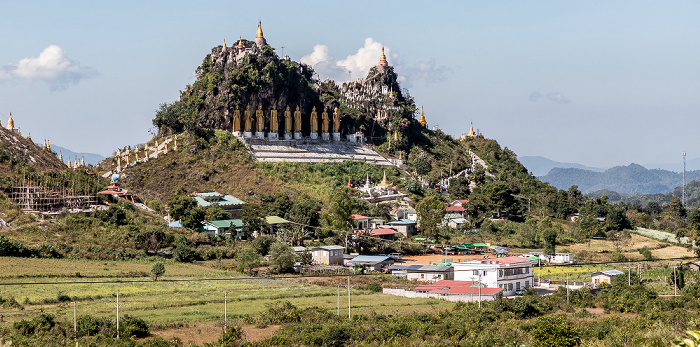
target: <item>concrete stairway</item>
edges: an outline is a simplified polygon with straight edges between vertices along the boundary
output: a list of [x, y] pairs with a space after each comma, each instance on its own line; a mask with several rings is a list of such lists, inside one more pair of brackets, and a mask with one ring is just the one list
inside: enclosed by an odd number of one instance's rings
[[378, 153], [365, 145], [347, 142], [334, 142], [309, 140], [289, 141], [271, 141], [252, 139], [244, 139], [255, 158], [261, 162], [300, 162], [304, 163], [337, 162], [349, 160], [362, 161], [379, 165], [392, 165], [391, 162], [383, 157]]

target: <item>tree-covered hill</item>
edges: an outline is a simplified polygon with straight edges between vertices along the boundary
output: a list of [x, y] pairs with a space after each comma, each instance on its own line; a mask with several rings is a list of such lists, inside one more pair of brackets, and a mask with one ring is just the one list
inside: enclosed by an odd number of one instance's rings
[[[669, 192], [674, 188], [682, 185], [682, 174], [665, 170], [655, 169], [649, 170], [638, 164], [629, 164], [631, 165], [614, 167], [602, 172], [596, 172], [588, 170], [572, 168], [554, 168], [546, 175], [540, 178], [561, 189], [576, 185], [585, 193], [606, 189], [620, 193], [631, 194], [661, 194]], [[690, 171], [685, 174], [688, 181], [700, 178], [700, 171]]]

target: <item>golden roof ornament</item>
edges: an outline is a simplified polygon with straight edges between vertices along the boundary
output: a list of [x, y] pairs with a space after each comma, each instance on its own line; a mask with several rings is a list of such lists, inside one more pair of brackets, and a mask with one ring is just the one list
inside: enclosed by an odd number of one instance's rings
[[68, 161], [67, 166], [70, 168], [72, 166], [70, 158], [68, 158]]
[[474, 123], [470, 122], [470, 129], [468, 133], [467, 134], [468, 137], [475, 137], [476, 135], [476, 134], [473, 128], [473, 124]]
[[27, 139], [31, 141], [31, 133], [28, 133]]
[[259, 21], [258, 28], [256, 34], [256, 38], [264, 38], [263, 36], [263, 32], [261, 28], [261, 21]]
[[224, 50], [228, 49], [227, 48], [226, 42], [224, 38], [223, 49]]
[[85, 166], [84, 155], [81, 159], [81, 166], [85, 167], [83, 166]]
[[382, 181], [376, 186], [381, 187], [390, 187], [391, 185], [387, 179], [386, 175], [386, 171], [384, 169], [384, 173]]
[[425, 127], [427, 126], [427, 122], [424, 116], [423, 106], [422, 108], [421, 106], [421, 114], [419, 120], [419, 124], [420, 122], [421, 126]]
[[51, 150], [50, 142], [48, 139], [47, 141], [47, 148], [50, 152]]
[[244, 47], [242, 40], [242, 37], [239, 36], [239, 40], [238, 47], [241, 51], [242, 49], [243, 51]]
[[384, 51], [384, 47], [382, 47], [382, 53], [380, 57], [380, 61], [386, 61], [386, 57]]
[[61, 151], [59, 154], [59, 160], [63, 162], [63, 158], [62, 153]]
[[10, 111], [8, 122], [6, 128], [9, 130], [13, 130], [14, 128], [14, 121], [12, 115], [12, 114]]

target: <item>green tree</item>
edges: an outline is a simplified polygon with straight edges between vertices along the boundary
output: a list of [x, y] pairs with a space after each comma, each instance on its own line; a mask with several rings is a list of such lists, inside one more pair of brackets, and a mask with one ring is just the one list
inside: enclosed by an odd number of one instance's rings
[[418, 175], [422, 176], [427, 174], [431, 171], [432, 167], [432, 161], [426, 153], [420, 150], [420, 153], [413, 159], [412, 163], [415, 170]]
[[359, 208], [359, 202], [355, 197], [357, 191], [344, 187], [336, 188], [330, 197], [330, 204], [327, 215], [327, 224], [335, 229], [342, 230], [347, 230], [353, 227], [349, 219], [351, 214], [355, 213]]
[[158, 262], [154, 264], [153, 264], [151, 268], [151, 273], [152, 273], [154, 277], [154, 281], [157, 281], [158, 277], [161, 277], [165, 272], [165, 267], [163, 263], [162, 262]]
[[681, 202], [679, 197], [675, 196], [673, 197], [672, 197], [667, 209], [668, 213], [672, 216], [678, 218], [683, 218], [685, 217], [687, 213], [685, 208]]
[[567, 322], [565, 317], [561, 315], [555, 315], [551, 316], [545, 316], [538, 318], [535, 328], [531, 333], [535, 340], [532, 346], [541, 347], [557, 347], [578, 346], [581, 339], [581, 332], [571, 324]]
[[468, 199], [470, 192], [469, 185], [470, 183], [468, 178], [462, 177], [458, 177], [449, 180], [449, 184], [448, 191], [452, 199]]
[[221, 220], [230, 218], [230, 214], [222, 209], [217, 202], [212, 204], [205, 209], [205, 219], [209, 221], [214, 220]]
[[266, 214], [264, 207], [258, 204], [244, 204], [241, 219], [243, 225], [242, 230], [246, 237], [250, 238], [253, 232], [257, 231], [260, 232], [267, 230], [269, 227], [267, 223], [265, 218]]
[[281, 242], [275, 242], [270, 248], [270, 263], [273, 269], [279, 272], [287, 272], [291, 270], [295, 262], [295, 254], [291, 247], [287, 243]]
[[252, 270], [260, 266], [261, 261], [263, 257], [252, 247], [246, 247], [241, 251], [237, 254], [236, 259], [239, 269], [243, 271], [248, 270], [249, 273], [252, 273]]
[[198, 206], [197, 202], [192, 198], [187, 196], [181, 195], [168, 202], [169, 212], [172, 219], [182, 221], [183, 226], [189, 229], [196, 229], [200, 227], [202, 222], [206, 217], [206, 210]]
[[421, 228], [424, 234], [430, 237], [434, 237], [437, 233], [446, 211], [445, 206], [439, 195], [433, 195], [424, 199], [416, 206], [416, 210]]
[[507, 183], [498, 181], [493, 181], [485, 185], [482, 192], [487, 198], [491, 208], [496, 210], [496, 212], [499, 218], [501, 217], [501, 213], [510, 209], [515, 205], [515, 199], [513, 195], [513, 191]]
[[478, 164], [476, 164], [473, 171], [471, 175], [472, 180], [477, 186], [481, 186], [485, 184], [486, 180], [486, 173], [484, 167]]
[[306, 249], [300, 254], [299, 258], [299, 262], [303, 265], [307, 266], [312, 264], [313, 260], [313, 258], [311, 252], [307, 249]]
[[557, 234], [555, 230], [551, 229], [546, 229], [543, 234], [543, 240], [545, 244], [544, 253], [545, 254], [550, 255], [554, 255], [555, 253], [556, 242]]
[[174, 243], [173, 252], [173, 257], [175, 261], [182, 262], [192, 262], [196, 260], [197, 254], [193, 247], [190, 246], [187, 240], [184, 235], [179, 235]]

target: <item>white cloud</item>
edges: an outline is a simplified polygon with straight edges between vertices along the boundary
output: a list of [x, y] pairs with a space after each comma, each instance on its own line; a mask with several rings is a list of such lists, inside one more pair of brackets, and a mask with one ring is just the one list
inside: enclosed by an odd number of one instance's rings
[[[561, 93], [559, 92], [551, 92], [546, 94], [546, 98], [547, 100], [558, 103], [562, 104], [566, 104], [572, 102]], [[532, 102], [536, 102], [545, 96], [539, 92], [535, 91], [529, 96], [529, 100]]]
[[558, 92], [547, 93], [547, 98], [552, 101], [555, 102], [564, 104], [569, 103], [571, 101], [562, 94]]
[[354, 54], [348, 56], [344, 59], [338, 60], [331, 55], [327, 46], [319, 45], [314, 46], [313, 52], [302, 57], [300, 61], [313, 67], [322, 79], [331, 78], [337, 82], [350, 81], [365, 78], [369, 70], [377, 65], [383, 48], [389, 64], [393, 66], [399, 75], [399, 81], [405, 87], [410, 87], [416, 80], [424, 80], [427, 84], [440, 82], [445, 80], [445, 73], [449, 70], [444, 66], [437, 66], [434, 59], [423, 62], [418, 62], [410, 66], [400, 63], [394, 66], [399, 60], [399, 54], [392, 54], [390, 48], [371, 38], [366, 38], [363, 46]]
[[92, 77], [98, 74], [93, 68], [81, 66], [79, 62], [70, 59], [62, 48], [56, 45], [51, 45], [43, 50], [38, 57], [34, 57], [24, 58], [15, 64], [7, 65], [0, 69], [0, 81], [14, 79], [14, 78], [23, 79], [31, 82], [36, 81], [42, 81], [46, 82], [51, 90], [65, 89], [69, 86], [79, 83], [81, 79]]

